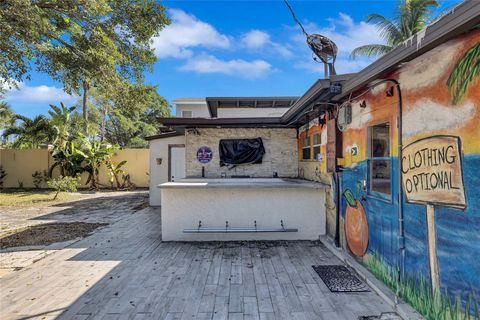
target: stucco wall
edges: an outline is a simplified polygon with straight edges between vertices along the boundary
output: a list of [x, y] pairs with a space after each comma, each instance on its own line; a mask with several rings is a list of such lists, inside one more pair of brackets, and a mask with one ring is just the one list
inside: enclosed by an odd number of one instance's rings
[[[234, 175], [247, 175], [253, 177], [272, 177], [275, 171], [279, 177], [297, 177], [298, 171], [296, 129], [240, 128], [206, 128], [204, 129], [198, 129], [196, 133], [190, 130], [186, 134], [186, 173], [187, 177], [200, 177], [202, 173], [202, 166], [205, 166], [205, 176], [208, 178], [216, 178], [221, 177], [222, 172], [226, 173], [227, 177]], [[219, 162], [219, 139], [247, 138], [258, 138], [262, 138], [266, 153], [261, 164], [240, 165], [230, 170], [226, 167], [220, 167]], [[197, 161], [196, 155], [198, 148], [204, 146], [208, 146], [213, 152], [213, 158], [208, 164], [202, 164]]]
[[[47, 171], [54, 162], [49, 150], [45, 149], [24, 149], [20, 150], [14, 149], [0, 149], [0, 163], [7, 174], [4, 180], [4, 188], [18, 188], [21, 182], [24, 188], [30, 188], [34, 187], [32, 174], [36, 171], [42, 172]], [[146, 187], [149, 185], [148, 168], [148, 149], [123, 149], [118, 151], [113, 155], [112, 160], [117, 163], [126, 159], [127, 163], [123, 168], [126, 173], [130, 174], [132, 182], [139, 187]], [[101, 165], [99, 175], [100, 183], [104, 186], [110, 186], [109, 180], [106, 167]], [[88, 175], [83, 173], [80, 187], [88, 187], [85, 185]], [[59, 170], [54, 170], [53, 175], [55, 177], [59, 176]], [[40, 187], [45, 188], [47, 184], [43, 183]]]
[[[155, 206], [161, 206], [161, 194], [158, 185], [168, 181], [168, 146], [174, 144], [185, 144], [185, 138], [183, 135], [181, 136], [174, 137], [152, 140], [149, 143], [150, 152], [149, 155], [150, 181], [149, 187], [150, 193], [150, 205]], [[161, 157], [162, 163], [158, 166], [156, 159]]]

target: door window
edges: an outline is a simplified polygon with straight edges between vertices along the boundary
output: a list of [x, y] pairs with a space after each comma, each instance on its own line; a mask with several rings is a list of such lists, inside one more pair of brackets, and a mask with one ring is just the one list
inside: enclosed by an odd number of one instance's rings
[[369, 134], [369, 150], [368, 169], [369, 191], [370, 193], [374, 192], [386, 195], [391, 195], [391, 169], [390, 146], [390, 127], [389, 123], [384, 123], [369, 127], [368, 136]]

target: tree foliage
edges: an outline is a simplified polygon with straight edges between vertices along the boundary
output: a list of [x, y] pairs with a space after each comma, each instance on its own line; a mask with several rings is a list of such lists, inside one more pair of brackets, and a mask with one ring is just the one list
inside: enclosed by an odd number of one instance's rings
[[5, 129], [2, 134], [3, 138], [7, 139], [12, 136], [15, 138], [12, 146], [15, 148], [37, 148], [44, 144], [50, 144], [54, 142], [56, 136], [56, 132], [53, 126], [50, 124], [49, 119], [42, 115], [31, 118], [17, 114], [12, 117], [13, 124]]
[[391, 20], [380, 14], [374, 13], [367, 16], [365, 22], [374, 24], [378, 28], [381, 37], [385, 40], [385, 44], [373, 44], [361, 46], [352, 51], [351, 56], [355, 58], [362, 55], [371, 57], [385, 54], [392, 50], [399, 44], [408, 39], [421, 30], [426, 27], [430, 20], [432, 8], [440, 6], [438, 0], [401, 0], [398, 7], [396, 15]]
[[47, 72], [53, 79], [62, 82], [66, 93], [84, 94], [83, 113], [87, 121], [87, 105], [89, 89], [107, 83], [113, 84], [118, 81], [142, 82], [144, 71], [150, 69], [156, 58], [150, 44], [151, 38], [157, 35], [169, 21], [165, 13], [165, 8], [155, 0], [64, 0], [60, 1], [38, 0], [0, 0], [0, 24], [1, 28], [0, 47], [0, 77], [12, 83], [29, 76], [32, 61], [39, 71]]

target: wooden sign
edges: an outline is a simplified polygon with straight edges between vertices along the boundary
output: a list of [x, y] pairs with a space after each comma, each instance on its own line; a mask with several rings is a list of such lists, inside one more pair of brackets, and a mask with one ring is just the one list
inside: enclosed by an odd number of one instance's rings
[[402, 177], [404, 190], [407, 202], [437, 205], [454, 207], [464, 209], [466, 205], [462, 171], [461, 152], [461, 146], [459, 137], [453, 136], [434, 136], [418, 140], [406, 146], [402, 152]]
[[426, 208], [427, 232], [431, 283], [434, 292], [438, 292], [440, 288], [440, 273], [437, 255], [437, 242], [435, 222], [435, 206], [446, 206], [464, 209], [466, 206], [461, 156], [461, 145], [459, 137], [442, 135], [429, 137], [415, 141], [402, 149], [402, 176], [403, 186], [407, 202], [425, 204]]

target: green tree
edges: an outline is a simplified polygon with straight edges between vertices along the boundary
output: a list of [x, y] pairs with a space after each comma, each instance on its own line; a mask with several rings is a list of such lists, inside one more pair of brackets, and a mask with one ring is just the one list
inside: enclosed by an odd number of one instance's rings
[[163, 116], [170, 116], [170, 107], [167, 101], [162, 97], [158, 93], [155, 86], [123, 83], [122, 87], [110, 88], [100, 88], [93, 92], [93, 103], [96, 107], [101, 119], [99, 124], [100, 130], [99, 137], [101, 141], [105, 140], [123, 147], [144, 147], [146, 144], [144, 138], [149, 135], [155, 134], [157, 130], [158, 124], [157, 118]]
[[398, 45], [408, 39], [421, 30], [426, 27], [430, 20], [433, 7], [438, 7], [439, 3], [435, 0], [401, 0], [396, 15], [391, 20], [380, 14], [374, 13], [367, 16], [365, 20], [368, 23], [374, 23], [380, 32], [380, 36], [385, 40], [385, 44], [373, 44], [361, 46], [354, 49], [351, 54], [353, 58], [360, 56], [366, 56], [371, 57], [385, 54], [392, 50]]
[[37, 65], [38, 70], [48, 73], [52, 78], [63, 83], [64, 88], [67, 93], [83, 94], [83, 115], [86, 124], [88, 121], [88, 96], [90, 88], [106, 83], [114, 83], [120, 79], [141, 82], [144, 71], [150, 69], [156, 59], [153, 49], [150, 44], [151, 38], [159, 34], [162, 28], [169, 23], [164, 7], [155, 0], [68, 0], [58, 1], [36, 0], [1, 0], [0, 5], [0, 24], [2, 28], [0, 40], [0, 79], [21, 81], [30, 71], [30, 61]]
[[71, 117], [72, 113], [75, 109], [75, 107], [66, 107], [61, 101], [60, 106], [50, 105], [51, 110], [47, 111], [50, 116], [50, 123], [56, 131], [56, 135], [54, 143], [63, 147], [69, 139], [72, 125]]
[[46, 117], [42, 115], [37, 116], [32, 119], [18, 114], [12, 117], [13, 124], [5, 129], [2, 135], [6, 140], [11, 136], [15, 136], [15, 140], [12, 145], [15, 148], [37, 148], [42, 144], [52, 144], [56, 135], [55, 129], [51, 125]]

